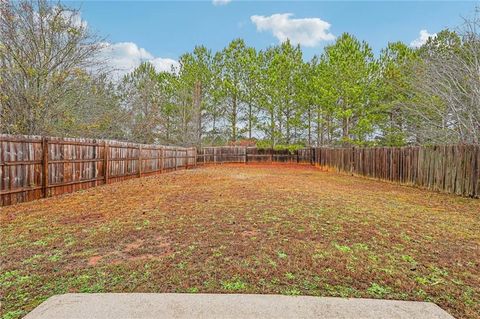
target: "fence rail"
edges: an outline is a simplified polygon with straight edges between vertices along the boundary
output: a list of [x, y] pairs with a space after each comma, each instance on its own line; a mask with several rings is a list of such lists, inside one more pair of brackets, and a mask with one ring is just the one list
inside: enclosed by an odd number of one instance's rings
[[166, 171], [192, 167], [196, 166], [197, 152], [195, 148], [137, 144], [133, 143], [105, 140], [60, 138], [35, 136], [22, 136], [0, 135], [0, 206], [8, 205], [66, 193], [127, 179], [161, 173]]
[[226, 147], [208, 147], [199, 150], [198, 164], [235, 162], [239, 163], [262, 162], [308, 163], [337, 171], [343, 172], [425, 188], [468, 197], [480, 197], [480, 145], [449, 145], [447, 146], [407, 147], [347, 148], [307, 148], [292, 152], [284, 150], [260, 149], [249, 147], [234, 146]]

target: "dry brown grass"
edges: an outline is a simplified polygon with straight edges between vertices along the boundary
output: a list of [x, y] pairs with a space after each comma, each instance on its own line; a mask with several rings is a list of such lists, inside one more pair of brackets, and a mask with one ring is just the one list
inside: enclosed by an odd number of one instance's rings
[[264, 165], [223, 165], [127, 181], [80, 192], [0, 209], [1, 234], [0, 253], [1, 260], [0, 289], [3, 306], [1, 312], [4, 318], [19, 318], [51, 295], [69, 292], [159, 292], [272, 293], [433, 301], [457, 317], [468, 318], [480, 317], [480, 200], [463, 198], [349, 176], [324, 172], [308, 166]]

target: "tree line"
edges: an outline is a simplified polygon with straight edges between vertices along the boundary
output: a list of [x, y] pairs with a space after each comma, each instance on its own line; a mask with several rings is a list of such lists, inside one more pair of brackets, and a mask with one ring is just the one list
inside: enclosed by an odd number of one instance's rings
[[213, 145], [239, 142], [246, 139], [255, 141], [259, 146], [278, 147], [285, 145], [371, 146], [376, 145], [393, 146], [480, 142], [480, 20], [476, 12], [455, 30], [443, 30], [419, 48], [413, 48], [401, 42], [390, 43], [376, 56], [369, 44], [345, 32], [310, 60], [305, 59], [299, 46], [292, 45], [289, 41], [260, 50], [248, 46], [243, 39], [236, 39], [216, 53], [201, 44], [179, 58], [179, 66], [168, 72], [157, 72], [151, 63], [143, 63], [120, 80], [111, 78], [112, 71], [100, 57], [104, 40], [91, 33], [87, 26], [78, 19], [78, 12], [59, 3], [54, 5], [44, 0], [23, 0], [19, 2], [0, 2], [0, 121], [2, 133], [108, 138], [147, 143], [186, 145]]

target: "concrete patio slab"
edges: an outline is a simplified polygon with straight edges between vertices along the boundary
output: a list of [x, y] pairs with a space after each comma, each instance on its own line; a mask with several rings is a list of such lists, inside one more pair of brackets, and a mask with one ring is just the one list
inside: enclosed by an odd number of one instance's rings
[[24, 318], [29, 319], [58, 319], [62, 318], [77, 319], [128, 319], [163, 318], [299, 318], [340, 318], [344, 319], [375, 318], [399, 318], [445, 319], [453, 317], [433, 303], [421, 302], [363, 299], [350, 299], [323, 297], [267, 295], [229, 294], [164, 294], [142, 293], [125, 293], [115, 294], [69, 294], [53, 296], [40, 305]]

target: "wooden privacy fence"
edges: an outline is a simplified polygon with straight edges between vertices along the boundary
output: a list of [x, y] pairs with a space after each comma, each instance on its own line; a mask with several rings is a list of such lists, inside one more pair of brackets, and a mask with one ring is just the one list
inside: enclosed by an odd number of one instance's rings
[[254, 147], [236, 146], [221, 146], [219, 147], [204, 147], [198, 150], [197, 164], [208, 164], [231, 163], [246, 163], [253, 162], [268, 163], [272, 162], [283, 163], [311, 163], [311, 149], [300, 150], [293, 153], [287, 150], [262, 149]]
[[428, 189], [472, 197], [480, 197], [480, 145], [460, 145], [421, 147], [382, 148], [307, 148], [296, 151], [265, 149], [237, 146], [214, 147], [194, 148], [139, 144], [115, 141], [27, 136], [0, 135], [0, 205], [2, 206], [70, 192], [126, 179], [156, 174], [171, 170], [193, 167], [200, 164], [241, 163], [264, 162], [310, 164], [338, 171], [427, 188]]
[[230, 146], [222, 147], [208, 147], [199, 149], [197, 164], [222, 163], [276, 162], [297, 163], [307, 163], [338, 171], [406, 184], [469, 197], [480, 197], [480, 145], [450, 145], [448, 146], [404, 147], [348, 148], [307, 148], [292, 152], [284, 150], [260, 149], [253, 147]]
[[61, 194], [122, 180], [161, 173], [167, 171], [196, 166], [196, 149], [180, 147], [141, 144], [104, 140], [63, 138], [32, 136], [22, 136], [0, 135], [0, 206], [8, 205]]
[[480, 145], [449, 145], [443, 146], [409, 147], [391, 148], [387, 147], [377, 148], [315, 148], [312, 153], [315, 163], [323, 167], [333, 168], [337, 171], [346, 172], [369, 177], [422, 187], [433, 190], [455, 194], [468, 197], [480, 197]]

